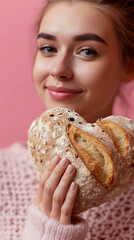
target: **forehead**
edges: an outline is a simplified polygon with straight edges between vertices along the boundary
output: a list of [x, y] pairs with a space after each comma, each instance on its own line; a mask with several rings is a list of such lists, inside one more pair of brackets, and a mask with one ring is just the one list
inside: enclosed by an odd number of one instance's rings
[[103, 14], [100, 10], [96, 8], [94, 4], [87, 2], [76, 2], [74, 3], [70, 2], [66, 2], [62, 1], [64, 2], [58, 2], [54, 3], [47, 8], [43, 16], [40, 26], [39, 31], [47, 30], [51, 31], [51, 30], [55, 31], [61, 29], [66, 29], [66, 33], [71, 33], [72, 30], [75, 35], [75, 31], [77, 34], [77, 31], [81, 31], [85, 32], [85, 30], [89, 30], [93, 32], [96, 31], [99, 35], [99, 32], [103, 34], [103, 32], [107, 32], [110, 27], [110, 31], [114, 31], [114, 28], [111, 19], [107, 16]]
[[112, 52], [116, 52], [120, 54], [122, 50], [120, 45], [120, 40], [117, 35], [116, 31], [115, 31], [113, 23], [110, 17], [102, 12], [95, 4], [87, 2], [74, 2], [76, 3], [68, 2], [59, 2], [61, 1], [54, 3], [47, 8], [44, 14], [40, 25], [39, 32], [40, 33], [44, 32], [55, 36], [58, 40], [59, 41], [63, 43], [68, 43], [74, 41], [72, 40], [75, 36], [87, 33], [91, 33], [95, 34], [104, 39], [107, 44], [110, 48], [109, 48]]

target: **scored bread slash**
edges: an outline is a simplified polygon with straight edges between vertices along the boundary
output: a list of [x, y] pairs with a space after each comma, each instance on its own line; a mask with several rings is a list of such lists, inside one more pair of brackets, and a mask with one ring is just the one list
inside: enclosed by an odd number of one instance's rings
[[108, 187], [113, 183], [114, 179], [114, 165], [111, 156], [110, 152], [102, 142], [92, 135], [81, 130], [72, 124], [68, 123], [70, 124], [67, 124], [67, 130], [68, 136], [74, 148], [77, 152], [80, 157], [91, 173], [102, 186], [107, 187]]
[[[131, 164], [132, 159], [134, 160], [134, 155], [133, 157], [132, 152], [134, 153], [134, 121], [128, 118], [120, 116], [110, 116], [106, 118], [105, 118], [102, 120], [97, 122], [97, 123], [113, 140], [118, 152], [120, 153], [123, 158], [127, 159], [127, 161], [131, 161], [130, 162], [130, 166]], [[131, 156], [131, 159], [130, 160], [129, 159]]]
[[120, 125], [113, 122], [107, 121], [108, 120], [103, 120], [96, 123], [110, 136], [111, 136], [118, 151], [122, 156], [122, 157], [126, 157], [127, 153], [129, 149], [129, 137], [127, 132], [121, 127], [120, 126]]
[[99, 205], [117, 196], [128, 188], [134, 181], [134, 121], [120, 116], [111, 116], [100, 120], [95, 123], [88, 123], [77, 113], [73, 110], [65, 108], [53, 108], [55, 109], [50, 109], [41, 114], [38, 118], [34, 120], [29, 129], [28, 134], [28, 147], [31, 159], [37, 173], [41, 177], [44, 171], [45, 166], [50, 162], [53, 157], [57, 156], [61, 158], [65, 157], [69, 159], [70, 163], [76, 168], [76, 174], [74, 177], [73, 181], [77, 183], [79, 187], [72, 213], [77, 214], [87, 210], [88, 209]]

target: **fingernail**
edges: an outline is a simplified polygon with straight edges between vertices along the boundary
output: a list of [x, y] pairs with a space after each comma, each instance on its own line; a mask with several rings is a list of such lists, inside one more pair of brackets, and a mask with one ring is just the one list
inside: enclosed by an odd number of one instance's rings
[[58, 155], [57, 157], [56, 155], [51, 161], [51, 163], [55, 165], [56, 164], [58, 163], [59, 159]]
[[73, 172], [74, 168], [72, 165], [69, 165], [67, 168], [66, 172], [69, 174]]
[[68, 162], [68, 159], [64, 158], [60, 161], [60, 165], [63, 167], [65, 167]]
[[73, 191], [76, 189], [77, 184], [74, 182], [72, 182], [70, 186], [70, 190]]

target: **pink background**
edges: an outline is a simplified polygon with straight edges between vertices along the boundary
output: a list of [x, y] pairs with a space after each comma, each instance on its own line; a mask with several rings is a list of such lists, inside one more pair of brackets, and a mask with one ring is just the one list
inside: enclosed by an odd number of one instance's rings
[[33, 57], [35, 53], [34, 46], [35, 42], [34, 25], [37, 18], [43, 5], [43, 1], [35, 0], [7, 0], [5, 1], [0, 1], [0, 148], [5, 147], [11, 144], [15, 141], [22, 141], [22, 142], [27, 140], [27, 131], [32, 120], [41, 113], [45, 109], [41, 101], [36, 92], [33, 81], [32, 76], [32, 67]]
[[[0, 139], [0, 148], [8, 146], [16, 141], [27, 142], [27, 131], [33, 119], [39, 115], [45, 108], [37, 94], [34, 85], [32, 75], [32, 63], [34, 58], [35, 50], [34, 46], [35, 42], [35, 37], [34, 28], [35, 20], [39, 14], [42, 7], [45, 1], [43, 0], [8, 0], [4, 1], [0, 1], [0, 71]], [[115, 107], [115, 112], [120, 114], [130, 116], [128, 117], [134, 118], [133, 107], [134, 99], [134, 83], [131, 84], [122, 88], [120, 93], [120, 97], [117, 98], [117, 103]], [[125, 97], [125, 102], [129, 104], [130, 108], [124, 106], [124, 100], [122, 100], [122, 96]]]

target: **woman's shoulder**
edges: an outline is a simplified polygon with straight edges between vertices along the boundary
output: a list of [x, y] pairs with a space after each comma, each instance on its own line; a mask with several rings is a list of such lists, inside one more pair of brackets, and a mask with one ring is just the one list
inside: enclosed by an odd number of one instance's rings
[[25, 155], [29, 156], [28, 149], [27, 150], [27, 145], [24, 143], [18, 142], [16, 142], [12, 144], [11, 145], [0, 149], [0, 158], [6, 156], [4, 157], [8, 156], [9, 157], [14, 156], [14, 157], [19, 155], [21, 156]]
[[33, 173], [34, 171], [31, 160], [29, 154], [26, 144], [18, 142], [16, 142], [11, 145], [7, 147], [0, 150], [0, 169], [2, 169], [2, 172], [9, 173], [10, 175], [12, 171], [15, 175], [16, 172], [22, 172], [20, 171], [27, 172], [31, 172]]
[[0, 149], [0, 152], [4, 151], [8, 151], [14, 149], [22, 149], [20, 150], [24, 149], [22, 150], [27, 150], [27, 144], [22, 142], [15, 142], [7, 146]]
[[6, 148], [0, 150], [0, 208], [0, 233], [1, 239], [9, 239], [12, 234], [12, 239], [20, 239], [21, 232], [24, 226], [24, 222], [26, 217], [26, 212], [30, 204], [34, 202], [35, 194], [37, 190], [38, 183], [36, 174], [33, 168], [26, 145], [19, 143], [15, 143], [10, 146]]

